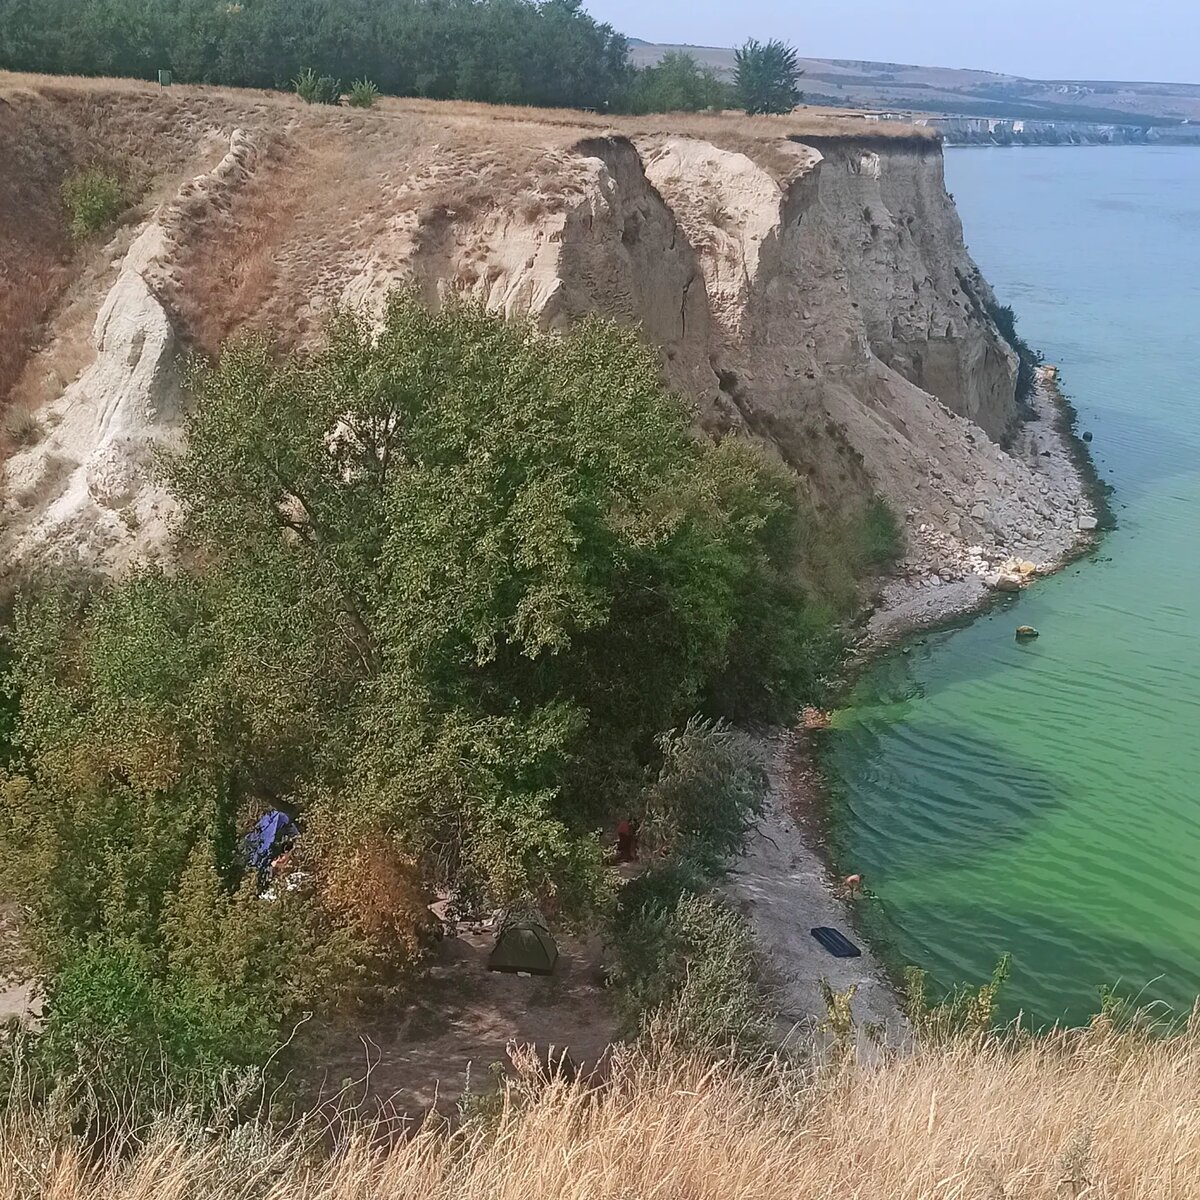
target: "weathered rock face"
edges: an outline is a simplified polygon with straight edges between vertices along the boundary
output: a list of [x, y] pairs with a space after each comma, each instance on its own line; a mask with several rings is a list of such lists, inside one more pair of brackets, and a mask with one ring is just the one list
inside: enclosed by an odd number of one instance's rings
[[858, 303], [871, 352], [887, 365], [998, 440], [1010, 432], [1018, 416], [1014, 402], [1016, 360], [981, 305], [991, 298], [990, 290], [965, 250], [959, 216], [945, 188], [940, 148], [924, 140], [897, 147], [867, 149], [839, 144], [825, 145], [819, 170], [816, 221], [837, 252], [851, 302]]
[[[189, 274], [178, 262], [208, 220], [236, 237], [242, 197], [266, 155], [254, 146], [274, 140], [272, 187], [303, 186], [305, 200], [271, 232], [278, 244], [258, 323], [311, 330], [314, 316], [336, 302], [375, 308], [393, 285], [411, 282], [434, 302], [452, 293], [472, 295], [513, 316], [529, 314], [550, 334], [593, 312], [638, 325], [661, 350], [666, 377], [693, 404], [699, 422], [716, 433], [739, 430], [761, 439], [793, 467], [816, 509], [843, 515], [877, 491], [905, 518], [913, 539], [1025, 552], [1032, 527], [1053, 523], [1067, 503], [1030, 467], [1031, 457], [1002, 449], [1016, 426], [1015, 359], [986, 313], [992, 294], [964, 249], [960, 222], [944, 186], [940, 147], [926, 139], [722, 142], [659, 134], [575, 133], [520, 127], [520, 174], [464, 130], [462, 145], [407, 134], [403, 170], [378, 147], [355, 167], [355, 201], [363, 216], [346, 221], [343, 192], [315, 187], [287, 130], [254, 131], [224, 133], [226, 154], [161, 205], [124, 252], [113, 242], [114, 280], [97, 304], [93, 364], [37, 415], [49, 436], [10, 459], [0, 553], [10, 560], [77, 557], [86, 565], [112, 570], [165, 551], [171, 504], [151, 470], [156, 447], [178, 437], [177, 351], [187, 341]], [[485, 181], [503, 167], [509, 182], [489, 189]], [[379, 125], [379, 137], [397, 137], [395, 121]]]

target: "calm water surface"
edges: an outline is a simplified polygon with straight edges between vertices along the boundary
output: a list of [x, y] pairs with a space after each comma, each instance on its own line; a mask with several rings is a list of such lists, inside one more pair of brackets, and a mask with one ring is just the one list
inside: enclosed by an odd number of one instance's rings
[[[1106, 538], [1097, 560], [1080, 564], [965, 628], [932, 636], [881, 661], [861, 682], [829, 743], [828, 764], [834, 781], [835, 852], [841, 865], [864, 871], [877, 898], [865, 916], [871, 935], [942, 984], [985, 977], [1002, 951], [1015, 958], [1007, 1000], [1039, 1022], [1084, 1019], [1096, 1006], [1101, 983], [1186, 1008], [1200, 991], [1200, 346], [1200, 149], [1131, 147], [947, 151], [947, 172], [972, 252], [1003, 301], [1015, 306], [1023, 335], [1061, 367], [1104, 476], [1115, 485], [1119, 530]], [[1012, 631], [1025, 622], [1041, 629], [1039, 641], [1017, 646]]]

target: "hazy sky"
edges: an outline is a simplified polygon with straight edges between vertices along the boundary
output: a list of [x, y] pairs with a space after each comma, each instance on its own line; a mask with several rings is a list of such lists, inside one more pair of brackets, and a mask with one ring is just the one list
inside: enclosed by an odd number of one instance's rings
[[985, 4], [977, 0], [741, 0], [583, 0], [589, 12], [629, 35], [651, 41], [731, 46], [750, 37], [780, 37], [795, 44], [803, 56], [860, 59], [983, 69], [1042, 78], [1111, 79], [1200, 82], [1200, 2], [1187, 0], [1001, 0]]

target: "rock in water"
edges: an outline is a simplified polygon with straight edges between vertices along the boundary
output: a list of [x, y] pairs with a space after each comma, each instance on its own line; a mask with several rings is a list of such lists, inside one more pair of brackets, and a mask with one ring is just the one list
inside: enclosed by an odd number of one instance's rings
[[1034, 627], [1027, 625], [1022, 625], [1016, 629], [1016, 637], [1018, 641], [1031, 640], [1036, 639], [1039, 635], [1039, 631]]

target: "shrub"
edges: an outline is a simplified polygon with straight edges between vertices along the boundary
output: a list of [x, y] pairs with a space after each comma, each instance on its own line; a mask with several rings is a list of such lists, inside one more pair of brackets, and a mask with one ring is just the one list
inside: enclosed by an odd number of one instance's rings
[[68, 176], [62, 184], [62, 196], [70, 217], [70, 231], [75, 240], [82, 240], [110, 225], [124, 208], [124, 200], [121, 185], [113, 173], [98, 167], [92, 167]]
[[714, 895], [692, 890], [701, 884], [695, 869], [686, 863], [652, 869], [623, 889], [614, 926], [616, 1008], [628, 1032], [650, 1034], [650, 1042], [713, 1055], [735, 1048], [741, 1053], [755, 1053], [771, 1043], [772, 1017], [760, 993], [755, 940], [746, 920]]
[[372, 107], [379, 95], [379, 88], [372, 82], [365, 79], [356, 79], [352, 84], [348, 97], [348, 104], [353, 107], [362, 108]]
[[327, 75], [317, 76], [312, 68], [305, 68], [293, 82], [295, 93], [307, 104], [339, 105], [343, 94], [340, 80]]
[[751, 1055], [763, 1052], [774, 1045], [773, 1018], [760, 990], [756, 942], [747, 921], [714, 895], [699, 895], [686, 897], [674, 913], [668, 930], [674, 953], [686, 960], [683, 969], [676, 972], [681, 981], [666, 1005], [659, 1009], [650, 1023], [656, 1041], [701, 1053]]
[[610, 917], [610, 939], [615, 953], [614, 984], [617, 1010], [627, 1031], [648, 1033], [652, 1042], [709, 1054], [730, 1051], [755, 1053], [770, 1042], [771, 1018], [760, 994], [753, 936], [745, 920], [707, 890], [712, 879], [740, 846], [752, 820], [760, 812], [769, 782], [756, 748], [746, 736], [722, 723], [692, 718], [682, 731], [671, 731], [658, 739], [663, 763], [657, 779], [645, 790], [643, 841], [656, 863], [621, 889]]
[[728, 856], [738, 849], [754, 817], [760, 812], [767, 787], [767, 776], [748, 737], [722, 722], [691, 718], [682, 731], [671, 730], [658, 739], [663, 761], [657, 781], [646, 791], [642, 838], [656, 854], [692, 863], [707, 871], [716, 871]]
[[909, 965], [904, 972], [904, 1009], [911, 1028], [921, 1041], [928, 1044], [946, 1043], [964, 1037], [983, 1039], [995, 1029], [999, 994], [1010, 974], [1011, 958], [1006, 954], [999, 959], [988, 982], [975, 988], [961, 983], [935, 1004], [927, 996], [927, 975], [923, 969]]
[[880, 497], [874, 496], [868, 501], [859, 526], [859, 534], [855, 550], [859, 569], [883, 570], [892, 565], [903, 551], [903, 537], [899, 523], [889, 505]]
[[42, 426], [36, 415], [28, 408], [21, 406], [10, 409], [4, 416], [2, 429], [5, 441], [11, 446], [20, 447], [29, 445], [37, 441], [42, 432]]
[[1016, 399], [1031, 416], [1033, 410], [1028, 405], [1036, 385], [1037, 369], [1043, 361], [1041, 353], [1033, 349], [1017, 330], [1015, 313], [1012, 306], [986, 303], [986, 310], [1000, 334], [1018, 357], [1018, 372], [1016, 384]]
[[34, 1061], [46, 1080], [68, 1088], [76, 1102], [84, 1100], [89, 1133], [100, 1134], [114, 1125], [145, 1126], [159, 1113], [187, 1105], [204, 1112], [215, 1102], [231, 1073], [266, 1062], [276, 1041], [271, 1019], [244, 1004], [229, 1003], [229, 996], [220, 990], [205, 989], [186, 976], [163, 977], [155, 968], [144, 948], [129, 940], [94, 937], [84, 944], [52, 982], [47, 994], [44, 1027], [31, 1046]]

